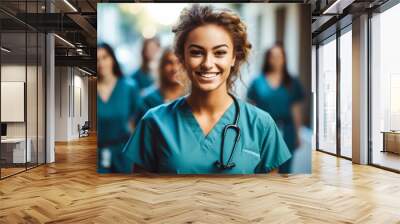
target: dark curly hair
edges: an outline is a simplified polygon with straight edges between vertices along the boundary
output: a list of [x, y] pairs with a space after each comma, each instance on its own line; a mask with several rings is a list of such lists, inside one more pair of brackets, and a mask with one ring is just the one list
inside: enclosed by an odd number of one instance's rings
[[283, 79], [283, 83], [286, 88], [290, 88], [291, 86], [292, 79], [288, 71], [287, 64], [287, 60], [286, 55], [283, 44], [280, 42], [276, 42], [274, 45], [265, 52], [264, 61], [263, 68], [262, 66], [262, 71], [264, 75], [269, 75], [269, 72], [271, 72], [273, 68], [270, 62], [270, 58], [272, 53], [272, 50], [275, 48], [279, 48], [281, 51], [283, 55], [284, 60], [283, 71], [284, 74]]
[[227, 83], [228, 90], [232, 90], [233, 84], [240, 75], [240, 68], [247, 60], [249, 56], [251, 47], [247, 34], [247, 27], [240, 18], [240, 17], [231, 11], [226, 9], [216, 10], [209, 6], [202, 6], [198, 4], [194, 4], [192, 7], [183, 9], [180, 15], [178, 23], [174, 26], [172, 30], [175, 34], [174, 46], [174, 50], [180, 61], [184, 62], [184, 45], [189, 33], [196, 28], [205, 25], [212, 24], [217, 25], [225, 29], [231, 36], [234, 48], [235, 64], [231, 69]]
[[[123, 76], [123, 74], [119, 65], [118, 61], [112, 48], [109, 44], [105, 43], [99, 43], [97, 46], [97, 50], [102, 49], [104, 49], [111, 57], [113, 61], [113, 71], [114, 75], [118, 78], [122, 76]], [[101, 80], [102, 76], [100, 74], [99, 76], [99, 80]]]

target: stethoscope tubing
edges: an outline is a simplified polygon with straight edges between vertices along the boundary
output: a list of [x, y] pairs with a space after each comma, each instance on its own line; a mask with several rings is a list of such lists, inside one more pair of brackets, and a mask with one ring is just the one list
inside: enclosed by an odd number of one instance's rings
[[[239, 104], [237, 100], [233, 95], [229, 94], [232, 98], [234, 102], [236, 112], [235, 113], [235, 119], [233, 124], [229, 124], [224, 127], [222, 135], [221, 148], [220, 160], [215, 162], [218, 168], [225, 170], [225, 169], [229, 169], [234, 168], [236, 164], [232, 161], [233, 156], [235, 152], [237, 144], [240, 138], [240, 129], [238, 125], [239, 120], [240, 116], [240, 108]], [[227, 162], [225, 165], [224, 161], [224, 147], [225, 143], [226, 135], [229, 129], [233, 129], [236, 133], [234, 144]]]

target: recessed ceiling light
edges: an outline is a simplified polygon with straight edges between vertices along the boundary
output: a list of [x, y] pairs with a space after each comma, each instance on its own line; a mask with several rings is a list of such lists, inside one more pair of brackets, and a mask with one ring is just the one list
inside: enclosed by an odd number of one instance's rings
[[356, 0], [337, 0], [333, 2], [328, 8], [324, 10], [322, 14], [342, 14], [344, 9], [353, 3]]
[[84, 73], [90, 76], [92, 76], [92, 73], [89, 73], [89, 72], [78, 67], [78, 71], [79, 70]]
[[1, 51], [3, 51], [7, 53], [10, 53], [12, 51], [4, 47], [1, 47]]
[[64, 1], [73, 11], [78, 12], [78, 11], [68, 0], [64, 0]]
[[53, 35], [68, 45], [74, 48], [75, 48], [75, 45], [74, 45], [70, 42], [60, 36], [56, 34]]

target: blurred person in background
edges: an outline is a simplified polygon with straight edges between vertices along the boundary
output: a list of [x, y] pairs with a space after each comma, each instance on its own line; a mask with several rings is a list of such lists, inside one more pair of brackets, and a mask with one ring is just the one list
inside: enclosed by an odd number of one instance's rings
[[149, 109], [154, 107], [174, 100], [184, 95], [185, 94], [186, 78], [181, 64], [178, 58], [174, 53], [172, 49], [166, 48], [163, 52], [160, 59], [158, 71], [159, 75], [159, 86], [154, 85], [148, 88], [143, 91], [143, 114]]
[[185, 8], [181, 13], [178, 24], [172, 29], [175, 34], [174, 50], [184, 68], [191, 83], [191, 90], [189, 94], [174, 101], [149, 110], [139, 123], [134, 134], [130, 139], [124, 150], [125, 155], [136, 165], [149, 172], [187, 174], [243, 174], [266, 173], [278, 167], [292, 157], [274, 121], [268, 113], [250, 104], [236, 98], [233, 94], [233, 86], [235, 81], [239, 76], [240, 67], [246, 62], [250, 53], [251, 45], [248, 40], [246, 25], [238, 15], [228, 10], [215, 10], [209, 6], [201, 6], [196, 4], [189, 8]]
[[142, 59], [142, 63], [139, 69], [138, 69], [130, 76], [134, 79], [138, 86], [141, 91], [148, 87], [149, 87], [154, 84], [154, 78], [152, 72], [151, 64], [154, 63], [158, 53], [159, 53], [160, 47], [160, 43], [158, 39], [156, 38], [152, 38], [150, 39], [146, 39], [144, 40], [141, 54]]
[[[282, 43], [276, 43], [273, 47], [266, 51], [262, 72], [251, 84], [248, 90], [247, 97], [250, 102], [270, 114], [275, 121], [289, 149], [292, 153], [296, 148], [300, 146], [299, 129], [302, 125], [302, 101], [304, 97], [304, 92], [299, 80], [290, 76], [287, 67], [287, 62], [285, 52]], [[292, 168], [292, 158], [279, 167], [279, 173], [290, 173]]]
[[122, 150], [132, 133], [133, 127], [133, 122], [139, 110], [142, 106], [142, 102], [138, 88], [134, 81], [128, 78], [123, 77], [121, 70], [114, 53], [111, 47], [105, 43], [100, 43], [97, 49], [97, 62], [98, 80], [97, 84], [98, 132], [98, 152], [97, 165], [99, 173], [128, 172], [130, 169], [122, 155]]

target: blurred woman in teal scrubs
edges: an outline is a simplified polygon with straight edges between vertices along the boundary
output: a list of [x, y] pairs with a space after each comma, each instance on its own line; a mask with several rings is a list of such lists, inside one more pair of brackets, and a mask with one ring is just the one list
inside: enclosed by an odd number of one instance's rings
[[246, 26], [236, 14], [226, 10], [215, 10], [208, 6], [201, 6], [196, 4], [189, 8], [184, 9], [181, 13], [179, 21], [173, 29], [175, 36], [174, 49], [185, 70], [191, 82], [191, 91], [188, 96], [182, 97], [172, 102], [149, 110], [139, 123], [136, 130], [124, 150], [125, 155], [136, 165], [149, 172], [164, 173], [195, 174], [248, 174], [269, 172], [279, 166], [291, 157], [290, 153], [273, 120], [268, 113], [234, 97], [232, 91], [234, 81], [238, 78], [241, 65], [246, 62], [251, 48], [247, 35]]
[[[278, 126], [289, 149], [292, 153], [300, 144], [299, 131], [298, 131], [302, 124], [301, 119], [301, 103], [304, 97], [304, 93], [301, 85], [299, 81], [289, 75], [286, 63], [286, 57], [283, 46], [279, 43], [278, 43], [268, 50], [265, 55], [265, 60], [262, 73], [252, 82], [248, 90], [247, 96], [249, 101], [261, 109], [268, 112], [272, 117]], [[290, 173], [292, 168], [292, 159], [289, 160], [279, 168], [279, 173]]]
[[143, 41], [143, 45], [141, 54], [142, 58], [142, 63], [139, 69], [136, 70], [131, 76], [131, 77], [136, 83], [140, 91], [144, 90], [145, 88], [149, 87], [154, 84], [154, 78], [152, 73], [151, 64], [156, 61], [155, 60], [156, 56], [157, 56], [160, 49], [160, 44], [158, 39], [156, 38], [149, 38], [151, 39], [146, 39]]
[[114, 53], [111, 47], [107, 44], [99, 44], [97, 51], [97, 69], [98, 73], [97, 94], [97, 102], [98, 130], [97, 134], [98, 146], [98, 152], [97, 165], [99, 173], [105, 173], [122, 172], [127, 173], [131, 172], [131, 166], [122, 154], [122, 150], [132, 133], [133, 124], [132, 123], [142, 104], [138, 89], [134, 81], [123, 77]]
[[184, 74], [182, 70], [182, 66], [177, 57], [171, 49], [167, 48], [163, 52], [160, 59], [159, 68], [159, 78], [160, 83], [159, 87], [154, 85], [144, 90], [143, 97], [143, 108], [144, 112], [154, 107], [174, 100], [182, 96], [185, 92], [185, 79]]

